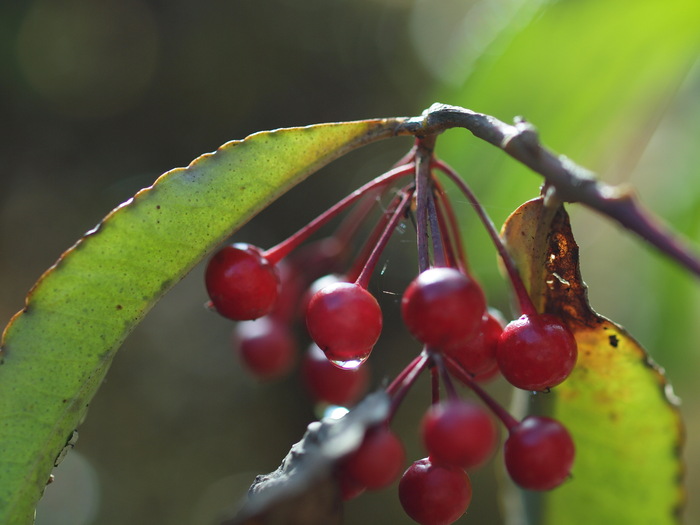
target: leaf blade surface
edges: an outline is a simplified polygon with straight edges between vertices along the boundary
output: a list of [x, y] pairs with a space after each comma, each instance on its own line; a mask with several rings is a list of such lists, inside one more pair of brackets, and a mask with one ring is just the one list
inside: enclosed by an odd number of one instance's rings
[[32, 522], [34, 509], [56, 458], [86, 413], [87, 406], [103, 379], [119, 345], [155, 302], [205, 255], [276, 197], [328, 162], [364, 144], [392, 136], [399, 120], [373, 120], [319, 125], [257, 133], [244, 140], [229, 142], [213, 153], [203, 155], [188, 166], [168, 172], [112, 212], [59, 258], [56, 264], [46, 271], [29, 293], [25, 308], [12, 319], [3, 333], [0, 378], [0, 523], [23, 524]]

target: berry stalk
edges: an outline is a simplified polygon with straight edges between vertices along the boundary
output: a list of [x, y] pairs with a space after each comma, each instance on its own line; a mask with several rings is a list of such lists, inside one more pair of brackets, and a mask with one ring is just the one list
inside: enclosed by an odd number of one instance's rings
[[431, 379], [431, 386], [432, 396], [431, 403], [434, 405], [439, 403], [441, 398], [440, 393], [440, 375], [438, 370], [434, 363], [431, 363], [430, 367]]
[[444, 384], [447, 395], [450, 400], [455, 400], [459, 399], [459, 396], [452, 380], [449, 374], [441, 353], [439, 352], [432, 352], [431, 357], [437, 368]]
[[470, 373], [464, 369], [460, 363], [448, 355], [444, 354], [444, 359], [448, 361], [451, 366], [451, 371], [474, 392], [503, 423], [506, 428], [510, 431], [520, 423], [499, 404], [484, 390], [478, 384]]
[[435, 198], [431, 185], [431, 193], [428, 199], [428, 210], [427, 208], [430, 228], [430, 234], [433, 245], [433, 266], [438, 267], [448, 267], [445, 244], [443, 241], [442, 229], [440, 227], [438, 215], [436, 207]]
[[414, 192], [413, 188], [409, 187], [403, 189], [399, 197], [399, 200], [394, 209], [391, 213], [391, 217], [369, 256], [361, 272], [356, 281], [356, 283], [364, 288], [367, 288], [371, 276], [376, 266], [380, 256], [387, 244], [397, 226], [403, 217], [411, 201]]
[[414, 164], [407, 164], [393, 169], [367, 183], [350, 194], [320, 215], [291, 236], [277, 245], [264, 252], [264, 257], [273, 264], [277, 263], [285, 257], [293, 250], [305, 241], [319, 229], [359, 199], [372, 190], [386, 185], [398, 178], [413, 173], [415, 168]]
[[449, 177], [458, 187], [468, 200], [486, 229], [494, 244], [499, 255], [503, 262], [515, 292], [519, 305], [522, 314], [536, 316], [537, 312], [518, 271], [510, 255], [506, 249], [501, 239], [495, 226], [483, 207], [467, 184], [453, 169], [443, 162], [435, 159], [432, 165]]
[[391, 421], [401, 403], [410, 389], [413, 385], [422, 371], [427, 367], [429, 357], [425, 349], [412, 361], [386, 389], [387, 394], [392, 397], [391, 404], [387, 421]]
[[466, 275], [470, 275], [468, 264], [456, 215], [450, 201], [445, 192], [443, 187], [437, 179], [433, 179], [433, 184], [435, 188], [438, 217], [440, 223], [441, 231], [446, 232], [444, 236], [450, 240], [446, 244], [450, 249], [450, 256], [455, 266]]

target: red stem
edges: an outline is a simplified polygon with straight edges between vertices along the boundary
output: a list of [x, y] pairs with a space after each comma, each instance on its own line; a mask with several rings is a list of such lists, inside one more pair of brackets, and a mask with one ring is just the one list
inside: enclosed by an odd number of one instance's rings
[[363, 221], [375, 207], [382, 193], [387, 188], [378, 187], [373, 190], [369, 190], [356, 206], [343, 220], [340, 225], [334, 233], [333, 236], [342, 246], [348, 246], [353, 238], [357, 233]]
[[386, 389], [387, 394], [392, 396], [390, 411], [387, 420], [388, 422], [393, 418], [401, 403], [410, 389], [413, 385], [420, 374], [425, 368], [428, 362], [429, 358], [425, 349], [419, 356], [412, 361]]
[[430, 367], [431, 376], [432, 404], [438, 404], [440, 401], [440, 375], [438, 369], [434, 366]]
[[266, 251], [264, 255], [272, 264], [276, 264], [328, 222], [365, 194], [373, 189], [387, 184], [400, 177], [413, 173], [415, 167], [412, 163], [395, 168], [372, 180], [356, 190], [327, 210], [287, 239]]
[[521, 313], [533, 316], [538, 314], [530, 298], [526, 288], [510, 255], [507, 251], [492, 221], [465, 181], [451, 168], [443, 162], [439, 160], [435, 160], [433, 165], [451, 179], [459, 188], [471, 204], [490, 236], [506, 268], [520, 306]]
[[371, 276], [376, 266], [380, 256], [386, 246], [398, 224], [403, 217], [413, 195], [413, 188], [403, 188], [400, 199], [392, 213], [391, 218], [385, 227], [381, 235], [375, 245], [356, 281], [357, 284], [364, 288], [367, 288]]
[[427, 210], [430, 228], [430, 235], [433, 245], [433, 265], [437, 267], [444, 267], [448, 265], [447, 262], [448, 258], [446, 254], [445, 243], [438, 217], [433, 189], [431, 183], [431, 192], [427, 202]]
[[448, 397], [451, 401], [456, 400], [460, 397], [459, 396], [453, 383], [441, 354], [438, 352], [433, 352], [432, 357], [441, 376], [447, 392]]
[[470, 272], [457, 218], [451, 203], [444, 189], [438, 180], [434, 178], [434, 185], [436, 190], [438, 217], [443, 225], [442, 228], [446, 233], [443, 237], [448, 237], [451, 241], [447, 244], [450, 248], [451, 255], [457, 266], [462, 272], [469, 276]]
[[396, 199], [390, 205], [386, 212], [382, 213], [367, 239], [364, 242], [362, 248], [356, 257], [352, 265], [344, 275], [347, 282], [355, 282], [361, 273], [374, 248], [385, 229], [387, 224], [391, 218], [391, 213], [393, 213], [393, 205]]
[[444, 359], [448, 361], [451, 366], [450, 370], [455, 375], [471, 389], [488, 407], [503, 423], [506, 428], [510, 431], [520, 423], [496, 401], [484, 390], [479, 386], [468, 371], [457, 361], [453, 359], [448, 355], [444, 354]]

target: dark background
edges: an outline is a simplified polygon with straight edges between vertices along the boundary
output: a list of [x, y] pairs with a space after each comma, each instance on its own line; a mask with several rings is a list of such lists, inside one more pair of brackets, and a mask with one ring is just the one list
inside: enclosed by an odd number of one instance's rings
[[[436, 99], [492, 113], [505, 120], [522, 113], [541, 128], [543, 140], [614, 181], [632, 182], [650, 207], [691, 238], [698, 238], [700, 211], [697, 170], [698, 74], [689, 66], [697, 55], [697, 38], [656, 60], [645, 40], [633, 36], [663, 26], [665, 11], [649, 2], [564, 1], [551, 3], [550, 18], [537, 18], [540, 2], [344, 0], [170, 0], [37, 0], [0, 3], [0, 318], [7, 319], [21, 308], [26, 291], [58, 255], [113, 208], [163, 173], [223, 144], [260, 130], [330, 121], [418, 114]], [[272, 470], [316, 415], [296, 375], [274, 384], [259, 384], [239, 368], [228, 342], [232, 325], [201, 307], [206, 300], [201, 265], [161, 301], [128, 339], [91, 407], [74, 454], [58, 470], [37, 517], [37, 524], [211, 524], [241, 499], [255, 474]], [[696, 411], [700, 298], [697, 281], [607, 223], [575, 209], [573, 225], [584, 251], [584, 272], [595, 307], [624, 324], [666, 365], [686, 403], [689, 437], [698, 429]], [[274, 204], [234, 238], [264, 246], [276, 243], [364, 181], [382, 172], [410, 147], [410, 139], [397, 139], [354, 153], [323, 170]], [[498, 224], [521, 202], [536, 195], [540, 180], [504, 159], [502, 154], [457, 132], [440, 151], [469, 176]], [[381, 264], [387, 269], [374, 283], [390, 325], [371, 361], [375, 386], [396, 374], [418, 350], [397, 322], [396, 296], [416, 269], [403, 239], [396, 241]], [[393, 488], [348, 503], [347, 523], [407, 523]], [[508, 311], [507, 293], [484, 235], [470, 231], [468, 249], [493, 305]], [[395, 422], [413, 460], [424, 455], [416, 439], [417, 422], [428, 401], [428, 385], [419, 383]], [[471, 523], [499, 523], [493, 472], [486, 467], [474, 477], [475, 496], [468, 518]], [[698, 453], [689, 438], [689, 478], [694, 482]], [[687, 24], [699, 19], [690, 2], [678, 2], [688, 8]], [[560, 15], [555, 31], [542, 25]], [[497, 382], [493, 390], [506, 399], [504, 386]], [[620, 26], [621, 12], [636, 19]], [[603, 38], [606, 23], [615, 37]]]

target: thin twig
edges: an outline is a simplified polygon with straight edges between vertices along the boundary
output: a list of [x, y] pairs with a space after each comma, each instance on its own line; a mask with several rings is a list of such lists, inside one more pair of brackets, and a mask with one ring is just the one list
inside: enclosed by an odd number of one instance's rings
[[638, 203], [631, 189], [625, 186], [612, 186], [596, 179], [593, 173], [577, 165], [563, 155], [556, 155], [542, 146], [535, 128], [523, 119], [517, 119], [513, 125], [507, 124], [491, 116], [479, 113], [460, 107], [434, 103], [421, 117], [398, 120], [394, 133], [398, 135], [412, 134], [419, 137], [438, 134], [448, 129], [458, 127], [467, 129], [475, 136], [490, 143], [544, 177], [546, 181], [554, 190], [554, 197], [563, 202], [581, 203], [616, 221], [680, 263], [700, 277], [700, 257], [671, 231], [665, 227]]

